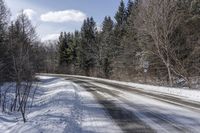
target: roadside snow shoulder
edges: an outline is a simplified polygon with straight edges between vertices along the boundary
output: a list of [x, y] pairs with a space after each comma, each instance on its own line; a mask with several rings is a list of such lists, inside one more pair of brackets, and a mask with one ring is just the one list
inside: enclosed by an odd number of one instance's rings
[[[141, 84], [131, 82], [127, 82], [112, 80], [105, 79], [92, 77], [80, 76], [75, 75], [71, 75], [57, 74], [57, 75], [60, 76], [68, 76], [78, 78], [92, 79], [98, 81], [102, 81], [112, 83], [124, 85], [136, 88], [136, 89], [140, 89], [147, 92], [160, 94], [169, 95], [180, 98], [186, 100], [186, 99], [192, 101], [196, 102], [200, 102], [200, 90], [189, 89], [183, 88], [177, 88], [167, 87], [157, 86]], [[54, 75], [56, 75], [56, 74], [51, 74]], [[52, 75], [50, 74], [48, 74], [48, 75]]]

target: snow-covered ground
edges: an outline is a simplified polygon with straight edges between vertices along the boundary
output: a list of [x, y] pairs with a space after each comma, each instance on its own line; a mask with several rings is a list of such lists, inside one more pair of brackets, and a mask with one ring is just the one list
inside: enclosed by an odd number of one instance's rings
[[39, 76], [41, 82], [38, 87], [33, 104], [33, 107], [28, 110], [27, 114], [27, 118], [28, 122], [24, 123], [22, 121], [18, 116], [5, 114], [0, 113], [0, 133], [28, 133], [26, 132], [33, 133], [106, 133], [104, 132], [111, 133], [118, 133], [122, 132], [121, 130], [105, 111], [101, 105], [97, 101], [92, 94], [88, 92], [83, 88], [78, 85], [64, 79], [46, 76]]
[[[133, 125], [129, 125], [134, 127], [134, 123], [139, 124], [134, 119], [139, 119], [153, 130], [158, 132], [167, 133], [187, 132], [196, 133], [200, 130], [200, 113], [197, 109], [193, 110], [184, 106], [177, 106], [177, 104], [170, 103], [151, 97], [147, 97], [139, 93], [134, 93], [130, 91], [121, 89], [119, 84], [129, 86], [135, 89], [138, 89], [156, 94], [163, 94], [182, 98], [183, 100], [199, 101], [199, 90], [189, 90], [181, 88], [169, 88], [138, 84], [127, 82], [122, 82], [111, 80], [78, 76], [54, 75], [51, 76], [37, 76], [40, 80], [33, 104], [33, 107], [27, 110], [27, 118], [28, 122], [24, 123], [18, 114], [12, 114], [12, 115], [0, 113], [0, 133], [56, 133], [120, 133], [124, 131], [124, 127], [118, 123], [127, 123], [123, 117], [120, 117], [117, 121], [104, 105], [103, 103], [99, 104], [100, 101], [105, 99], [113, 104], [118, 108], [125, 113], [129, 113], [133, 116]], [[66, 77], [74, 79], [74, 82], [65, 79]], [[105, 83], [113, 83], [117, 86], [110, 85]], [[71, 78], [73, 77], [79, 77], [77, 78]], [[83, 84], [83, 87], [79, 86]], [[99, 96], [101, 96], [99, 100]], [[96, 82], [101, 81], [103, 82]]]
[[[119, 84], [124, 85], [125, 85], [148, 92], [152, 93], [161, 94], [169, 95], [173, 96], [186, 100], [188, 100], [196, 102], [200, 102], [200, 88], [198, 89], [181, 88], [166, 87], [158, 86], [149, 85], [136, 83], [130, 82], [125, 82], [113, 80], [104, 79], [92, 77], [81, 76], [73, 75], [67, 75], [71, 77], [84, 78], [89, 79], [93, 79], [97, 81], [102, 81], [106, 82]], [[59, 76], [67, 76], [65, 75], [59, 74]], [[54, 75], [56, 74], [51, 74]]]

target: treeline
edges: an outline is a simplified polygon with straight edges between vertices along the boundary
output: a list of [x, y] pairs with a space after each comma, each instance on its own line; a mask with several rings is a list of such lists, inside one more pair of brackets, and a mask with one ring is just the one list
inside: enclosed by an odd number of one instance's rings
[[59, 50], [59, 66], [57, 72], [61, 73], [76, 74], [123, 80], [127, 80], [139, 82], [147, 82], [159, 84], [165, 84], [170, 86], [179, 85], [183, 85], [191, 87], [194, 77], [200, 76], [200, 13], [200, 0], [183, 0], [179, 1], [175, 0], [129, 0], [127, 7], [122, 0], [113, 21], [110, 16], [106, 16], [102, 24], [101, 30], [98, 30], [95, 22], [92, 17], [85, 20], [80, 31], [76, 31], [72, 33], [61, 32], [58, 42]]
[[0, 0], [0, 108], [2, 112], [21, 112], [24, 122], [26, 121], [26, 114], [25, 116], [27, 105], [28, 100], [30, 97], [30, 93], [33, 89], [32, 85], [35, 80], [35, 72], [36, 72], [34, 59], [36, 59], [36, 56], [34, 52], [35, 47], [38, 42], [37, 36], [35, 30], [27, 16], [23, 12], [17, 16], [16, 20], [10, 22], [11, 15], [9, 10], [6, 6], [3, 0]]
[[[154, 84], [173, 86], [191, 86], [200, 82], [199, 78], [200, 74], [200, 2], [197, 0], [183, 0], [179, 1], [175, 0], [129, 0], [127, 5], [122, 1], [121, 1], [113, 20], [111, 16], [106, 16], [103, 21], [100, 30], [97, 26], [95, 21], [92, 16], [83, 21], [81, 29], [72, 33], [62, 32], [59, 38], [56, 42], [51, 42], [51, 41], [44, 43], [34, 41], [30, 44], [34, 54], [29, 58], [32, 62], [30, 66], [37, 72], [75, 74], [121, 80]], [[5, 68], [10, 72], [13, 72], [7, 67]], [[2, 49], [1, 55], [6, 51]], [[6, 70], [2, 69], [5, 74]]]

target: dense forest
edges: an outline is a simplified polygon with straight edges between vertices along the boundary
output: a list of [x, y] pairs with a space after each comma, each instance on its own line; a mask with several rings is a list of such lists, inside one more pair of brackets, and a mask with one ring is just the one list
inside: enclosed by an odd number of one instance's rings
[[191, 87], [195, 80], [197, 83], [200, 73], [200, 30], [199, 26], [200, 22], [200, 0], [183, 0], [179, 1], [173, 0], [129, 0], [127, 4], [121, 1], [114, 17], [105, 16], [100, 28], [98, 28], [93, 17], [89, 17], [84, 21], [80, 30], [67, 33], [64, 28], [58, 40], [45, 42], [41, 42], [36, 33], [35, 28], [31, 23], [27, 16], [22, 11], [15, 21], [10, 22], [10, 12], [3, 0], [0, 0], [0, 73], [0, 82], [11, 81], [15, 81], [19, 83], [25, 80], [29, 81], [34, 78], [35, 73], [59, 73], [83, 75], [112, 79], [140, 82], [145, 82], [153, 84], [159, 84], [173, 86], [181, 85]]
[[[200, 1], [196, 0], [183, 0], [179, 1], [173, 0], [129, 0], [127, 6], [122, 0], [113, 20], [110, 16], [106, 16], [99, 31], [93, 17], [89, 17], [83, 22], [81, 30], [70, 33], [62, 32], [60, 35], [57, 46], [57, 57], [49, 59], [49, 55], [47, 62], [52, 63], [46, 66], [52, 66], [52, 68], [40, 69], [44, 72], [52, 72], [83, 75], [99, 77], [111, 79], [124, 80], [138, 82], [146, 82], [154, 84], [163, 84], [171, 86], [176, 86], [180, 85], [185, 86], [191, 86], [194, 80], [198, 81], [198, 77], [200, 74], [200, 27]], [[55, 67], [55, 60], [58, 64]]]

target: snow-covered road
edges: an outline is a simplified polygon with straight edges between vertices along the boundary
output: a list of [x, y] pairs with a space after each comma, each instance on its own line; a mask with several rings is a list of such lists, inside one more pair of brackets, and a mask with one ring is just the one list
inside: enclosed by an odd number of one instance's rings
[[87, 78], [62, 75], [48, 75], [44, 76], [38, 76], [41, 81], [35, 97], [34, 103], [32, 108], [28, 110], [27, 116], [28, 122], [24, 124], [19, 118], [18, 115], [12, 117], [4, 114], [0, 114], [0, 133], [79, 133], [152, 133], [156, 132], [161, 133], [199, 133], [200, 129], [200, 103], [197, 101], [192, 102], [186, 99], [167, 94], [153, 93], [129, 86], [120, 83], [112, 82], [108, 80], [98, 80], [94, 78]]
[[[114, 104], [114, 108], [120, 108], [120, 111], [126, 113], [118, 113], [119, 117], [121, 117], [121, 121], [117, 120], [116, 122], [121, 128], [124, 132], [148, 132], [171, 133], [199, 133], [200, 129], [200, 112], [198, 103], [187, 103], [181, 99], [173, 97], [168, 97], [152, 95], [141, 92], [136, 89], [127, 87], [123, 85], [116, 84], [108, 81], [104, 82], [105, 81], [100, 81], [93, 79], [75, 78], [67, 77], [72, 80], [76, 83], [91, 91], [92, 89], [92, 94], [96, 96], [99, 101], [103, 100], [107, 102], [102, 103], [108, 112], [112, 117], [115, 121], [116, 116], [112, 115], [113, 109], [110, 112], [110, 108], [107, 108], [106, 104], [111, 102], [113, 106]], [[131, 113], [130, 119], [124, 119], [124, 115], [130, 115]], [[121, 123], [126, 123], [125, 126]], [[136, 119], [140, 119], [137, 122]], [[128, 123], [128, 127], [126, 126]]]

